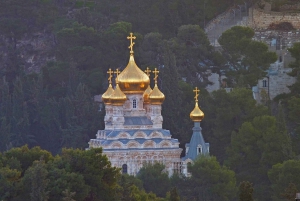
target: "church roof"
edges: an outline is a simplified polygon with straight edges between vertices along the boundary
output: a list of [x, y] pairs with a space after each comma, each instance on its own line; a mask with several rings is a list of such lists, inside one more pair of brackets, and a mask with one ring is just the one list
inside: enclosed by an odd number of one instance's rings
[[183, 160], [185, 160], [189, 158], [193, 160], [194, 161], [197, 157], [199, 154], [199, 153], [198, 149], [200, 145], [202, 149], [202, 153], [200, 154], [209, 154], [209, 143], [205, 143], [204, 139], [201, 132], [200, 122], [195, 122], [194, 125], [192, 139], [191, 137], [190, 143], [186, 144], [186, 148], [188, 148], [188, 151], [185, 157], [183, 157]]

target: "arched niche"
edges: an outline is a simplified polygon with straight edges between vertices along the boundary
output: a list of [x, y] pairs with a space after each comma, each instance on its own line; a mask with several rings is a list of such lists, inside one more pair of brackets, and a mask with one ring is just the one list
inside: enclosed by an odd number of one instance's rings
[[170, 142], [166, 140], [163, 141], [159, 143], [161, 144], [159, 144], [161, 148], [167, 148], [172, 146], [171, 142]]
[[113, 142], [110, 147], [112, 148], [119, 149], [123, 147], [123, 144], [119, 142]]
[[127, 148], [139, 148], [141, 146], [138, 142], [134, 141], [130, 141], [129, 143], [128, 141]]
[[146, 148], [155, 148], [155, 142], [151, 140], [147, 140], [147, 141], [143, 143], [143, 147]]
[[139, 131], [135, 133], [134, 133], [133, 137], [136, 138], [147, 138], [147, 137], [146, 133]]
[[149, 137], [152, 138], [163, 138], [163, 134], [159, 132], [155, 131], [151, 133]]
[[118, 134], [117, 138], [126, 138], [126, 139], [130, 138], [130, 134], [125, 132], [122, 132]]

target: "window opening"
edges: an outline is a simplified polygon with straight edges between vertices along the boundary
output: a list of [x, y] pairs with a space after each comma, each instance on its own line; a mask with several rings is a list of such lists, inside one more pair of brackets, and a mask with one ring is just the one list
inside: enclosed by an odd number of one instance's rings
[[127, 164], [123, 164], [122, 167], [122, 174], [127, 174], [128, 173], [127, 170]]
[[267, 87], [267, 80], [263, 80], [263, 87]]
[[137, 107], [137, 103], [135, 99], [133, 101], [133, 108], [136, 108]]

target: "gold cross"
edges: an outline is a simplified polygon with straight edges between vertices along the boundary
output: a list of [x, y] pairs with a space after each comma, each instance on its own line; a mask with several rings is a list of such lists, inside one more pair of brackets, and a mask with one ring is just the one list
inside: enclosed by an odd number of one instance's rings
[[148, 76], [149, 77], [150, 77], [151, 69], [150, 71], [148, 66], [147, 69], [145, 71]]
[[151, 71], [154, 73], [155, 77], [154, 76], [155, 83], [157, 83], [157, 79], [159, 71], [157, 69], [156, 67], [154, 71]]
[[196, 93], [195, 97], [194, 97], [196, 102], [198, 102], [198, 98], [200, 90], [196, 87], [195, 86], [195, 90], [192, 91]]
[[116, 71], [114, 71], [114, 75], [115, 73], [117, 76], [122, 72], [118, 70], [120, 69], [116, 69]]
[[116, 71], [114, 71], [114, 74], [116, 74], [116, 78], [115, 81], [116, 79], [116, 84], [118, 84], [118, 75], [122, 72], [118, 70], [120, 69], [116, 69]]
[[112, 82], [112, 74], [115, 72], [111, 70], [111, 68], [109, 68], [109, 70], [107, 72], [109, 75], [109, 79], [108, 77], [109, 83], [110, 85]]
[[134, 53], [133, 49], [133, 45], [136, 43], [132, 41], [134, 40], [132, 39], [136, 39], [135, 35], [134, 37], [132, 32], [131, 34], [130, 32], [130, 36], [127, 37], [128, 40], [130, 40], [130, 46], [127, 48], [130, 48], [130, 54], [133, 54]]

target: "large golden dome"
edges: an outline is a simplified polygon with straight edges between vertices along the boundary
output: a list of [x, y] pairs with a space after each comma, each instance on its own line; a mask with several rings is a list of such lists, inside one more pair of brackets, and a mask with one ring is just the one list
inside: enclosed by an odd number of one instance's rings
[[158, 89], [158, 88], [156, 83], [152, 91], [149, 95], [149, 99], [151, 104], [157, 105], [158, 104], [162, 104], [165, 98], [164, 94]]
[[190, 117], [194, 122], [198, 122], [202, 121], [203, 117], [204, 119], [204, 114], [200, 109], [198, 106], [198, 102], [196, 102], [195, 107], [191, 113], [190, 112]]
[[105, 93], [102, 95], [102, 99], [103, 101], [106, 105], [111, 104], [110, 100], [110, 96], [112, 95], [114, 91], [111, 84], [109, 84], [109, 86]]
[[116, 87], [114, 91], [110, 97], [110, 101], [112, 105], [123, 105], [127, 99], [126, 95], [121, 91], [119, 86], [117, 82]]
[[135, 56], [131, 55], [130, 56], [129, 62], [126, 68], [119, 74], [117, 78], [119, 83], [120, 89], [125, 93], [144, 93], [144, 92], [147, 88], [150, 82], [150, 80], [148, 76], [139, 68], [135, 62], [134, 57]]

